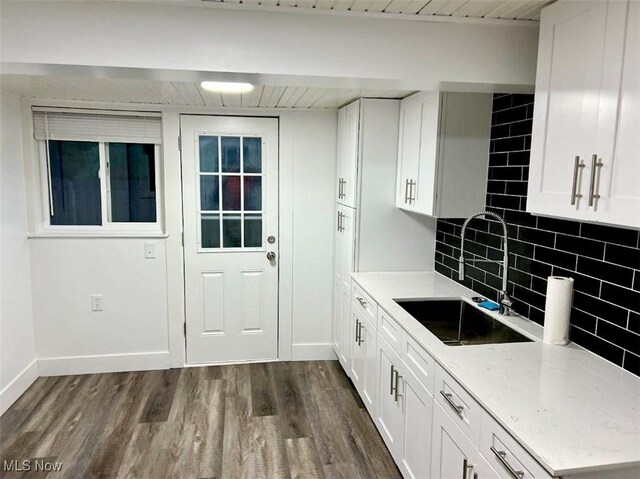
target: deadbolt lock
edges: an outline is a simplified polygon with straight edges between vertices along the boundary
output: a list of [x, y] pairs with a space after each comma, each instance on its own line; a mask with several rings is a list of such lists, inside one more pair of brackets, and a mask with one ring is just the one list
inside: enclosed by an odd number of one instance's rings
[[276, 257], [276, 256], [275, 252], [271, 251], [267, 253], [267, 259], [270, 261], [275, 261]]

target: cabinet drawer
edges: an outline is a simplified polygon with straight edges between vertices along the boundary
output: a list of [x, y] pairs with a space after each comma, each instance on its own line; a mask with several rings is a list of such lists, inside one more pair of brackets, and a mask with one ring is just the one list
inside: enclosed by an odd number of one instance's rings
[[398, 355], [402, 350], [402, 342], [405, 336], [404, 331], [393, 318], [389, 315], [381, 308], [379, 308], [377, 318], [377, 329], [379, 333], [389, 344]]
[[551, 479], [551, 477], [543, 467], [501, 426], [487, 412], [483, 411], [480, 443], [479, 448], [481, 453], [501, 478], [509, 479], [541, 479]]
[[478, 403], [446, 372], [438, 365], [436, 367], [434, 396], [436, 400], [458, 426], [469, 438], [477, 447], [480, 442], [480, 437], [481, 419], [484, 411]]
[[376, 325], [377, 319], [377, 303], [361, 288], [354, 282], [352, 282], [352, 299], [355, 306], [361, 310], [367, 317], [373, 325]]
[[434, 392], [435, 373], [436, 365], [435, 360], [412, 338], [409, 335], [405, 334], [402, 341], [401, 359], [404, 361], [407, 367], [416, 377], [433, 396]]

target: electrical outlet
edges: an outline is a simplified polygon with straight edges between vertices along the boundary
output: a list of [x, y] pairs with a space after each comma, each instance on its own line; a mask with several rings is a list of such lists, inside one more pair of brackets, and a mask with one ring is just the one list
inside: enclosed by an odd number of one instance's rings
[[148, 259], [155, 259], [156, 257], [156, 244], [154, 243], [146, 243], [144, 244], [145, 252], [145, 258]]
[[104, 300], [103, 295], [99, 294], [95, 294], [91, 296], [91, 310], [95, 312], [96, 311], [103, 311], [103, 302]]

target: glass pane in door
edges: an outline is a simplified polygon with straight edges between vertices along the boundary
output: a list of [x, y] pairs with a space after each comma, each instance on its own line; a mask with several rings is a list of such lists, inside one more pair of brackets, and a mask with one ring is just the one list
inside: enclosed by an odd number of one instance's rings
[[218, 146], [218, 136], [199, 136], [199, 143], [200, 167], [200, 172], [219, 172], [219, 160], [218, 156], [219, 152]]
[[244, 176], [244, 207], [245, 211], [260, 211], [262, 208], [262, 177], [258, 176]]
[[222, 164], [222, 172], [236, 173], [240, 172], [240, 137], [222, 137], [221, 140]]
[[220, 248], [220, 218], [219, 214], [202, 214], [201, 219], [201, 247], [206, 248]]
[[216, 175], [200, 175], [200, 207], [201, 211], [215, 211], [219, 210], [219, 177]]
[[223, 214], [223, 248], [237, 248], [242, 246], [241, 237], [242, 232], [241, 219], [241, 214]]
[[261, 173], [262, 169], [262, 138], [246, 137], [243, 140], [243, 171], [246, 173]]
[[262, 214], [246, 214], [244, 221], [244, 247], [251, 248], [262, 247]]

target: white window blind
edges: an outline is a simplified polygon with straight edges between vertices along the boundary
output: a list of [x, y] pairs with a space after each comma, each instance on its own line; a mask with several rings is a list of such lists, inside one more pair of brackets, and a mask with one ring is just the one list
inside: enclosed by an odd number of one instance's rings
[[142, 112], [138, 113], [122, 112], [85, 112], [74, 110], [62, 111], [33, 108], [34, 136], [35, 140], [48, 140], [89, 141], [119, 143], [143, 143], [160, 144], [162, 135], [160, 114]]

